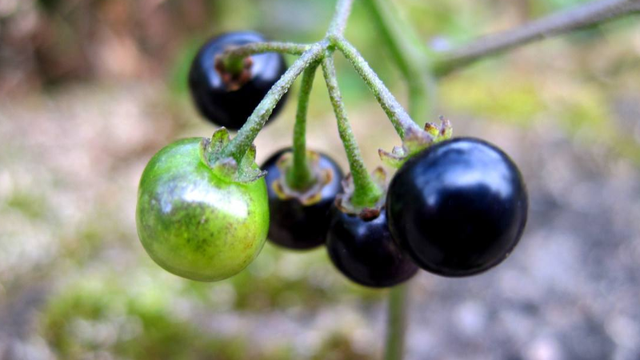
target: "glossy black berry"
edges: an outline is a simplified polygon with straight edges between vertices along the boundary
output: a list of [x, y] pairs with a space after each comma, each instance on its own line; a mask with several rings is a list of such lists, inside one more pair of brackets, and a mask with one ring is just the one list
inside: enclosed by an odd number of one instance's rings
[[391, 287], [406, 281], [416, 274], [418, 267], [411, 261], [410, 257], [403, 253], [394, 241], [387, 225], [386, 211], [383, 209], [378, 217], [368, 221], [356, 216], [343, 213], [337, 207], [333, 206], [331, 212], [331, 221], [326, 244], [329, 256], [333, 263], [347, 278], [361, 285], [372, 287]]
[[[189, 85], [194, 102], [201, 115], [213, 123], [230, 129], [237, 130], [243, 125], [269, 90], [284, 73], [287, 68], [283, 55], [276, 53], [265, 53], [251, 56], [250, 74], [250, 78], [237, 89], [230, 89], [223, 80], [220, 72], [215, 65], [217, 56], [223, 53], [227, 47], [266, 41], [263, 36], [254, 32], [229, 32], [213, 38], [206, 43], [200, 50], [192, 63], [189, 76]], [[276, 115], [285, 102], [286, 98], [286, 93], [272, 112], [271, 119]]]
[[470, 138], [459, 138], [444, 142], [427, 149], [408, 161], [396, 174], [390, 185], [387, 200], [388, 222], [394, 238], [419, 266], [428, 271], [445, 276], [457, 277], [472, 275], [485, 271], [501, 262], [509, 255], [520, 239], [527, 220], [528, 202], [525, 184], [517, 167], [505, 153], [493, 145], [481, 140]]
[[314, 173], [328, 175], [327, 181], [319, 190], [319, 197], [313, 204], [304, 205], [297, 197], [282, 199], [277, 190], [278, 182], [283, 181], [283, 173], [277, 165], [278, 161], [283, 154], [290, 153], [291, 149], [284, 149], [279, 151], [267, 160], [261, 168], [267, 171], [266, 179], [268, 190], [270, 214], [270, 224], [268, 236], [269, 241], [280, 246], [292, 249], [302, 250], [311, 249], [324, 244], [329, 223], [329, 211], [337, 194], [342, 191], [341, 182], [343, 178], [343, 174], [338, 164], [325, 154], [317, 153], [320, 157], [315, 165]]

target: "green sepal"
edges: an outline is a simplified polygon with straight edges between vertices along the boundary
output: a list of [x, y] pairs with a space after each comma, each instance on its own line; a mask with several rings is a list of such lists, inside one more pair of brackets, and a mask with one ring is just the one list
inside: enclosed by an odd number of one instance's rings
[[201, 142], [200, 143], [199, 151], [200, 157], [202, 162], [208, 165], [209, 163], [209, 156], [211, 153], [211, 139], [209, 138], [202, 138]]
[[201, 141], [200, 152], [202, 160], [216, 173], [237, 182], [245, 183], [252, 182], [266, 175], [266, 172], [262, 171], [255, 162], [256, 154], [256, 149], [253, 144], [242, 159], [239, 165], [235, 159], [229, 157], [220, 159], [219, 155], [223, 149], [230, 141], [229, 131], [223, 127], [214, 132], [211, 138], [205, 138]]
[[216, 154], [221, 151], [223, 147], [229, 143], [230, 139], [229, 131], [225, 127], [221, 127], [221, 128], [214, 132], [211, 138], [211, 147], [212, 153]]
[[251, 182], [265, 176], [266, 172], [261, 170], [255, 161], [256, 155], [256, 149], [255, 145], [251, 145], [251, 146], [242, 159], [237, 171], [236, 175], [235, 180], [241, 182]]

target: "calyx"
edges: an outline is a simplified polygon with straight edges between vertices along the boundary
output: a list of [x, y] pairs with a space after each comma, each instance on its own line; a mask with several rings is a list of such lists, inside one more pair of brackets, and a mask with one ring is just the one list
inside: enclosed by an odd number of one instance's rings
[[352, 199], [355, 189], [353, 178], [351, 172], [342, 180], [343, 192], [336, 197], [335, 204], [342, 212], [349, 214], [355, 215], [364, 220], [371, 220], [377, 218], [385, 204], [387, 187], [386, 180], [386, 172], [382, 167], [378, 167], [371, 172], [372, 179], [377, 187], [383, 191], [377, 203], [371, 207], [364, 207], [364, 208], [353, 205]]
[[278, 160], [276, 164], [280, 171], [281, 177], [272, 183], [272, 188], [279, 198], [283, 200], [296, 199], [305, 206], [309, 206], [319, 202], [322, 198], [322, 191], [324, 187], [330, 183], [335, 175], [331, 169], [321, 169], [319, 164], [320, 162], [320, 154], [314, 151], [307, 150], [306, 158], [309, 168], [312, 171], [312, 175], [315, 180], [311, 186], [303, 190], [294, 189], [287, 184], [287, 174], [290, 170], [293, 162], [293, 153], [284, 153]]
[[225, 86], [227, 91], [235, 91], [239, 89], [250, 80], [251, 80], [252, 74], [251, 70], [253, 65], [253, 61], [251, 57], [247, 57], [241, 60], [241, 66], [237, 69], [229, 69], [229, 63], [226, 63], [223, 55], [218, 55], [215, 60], [215, 69], [219, 74]]
[[228, 130], [223, 127], [213, 133], [211, 138], [203, 138], [200, 144], [200, 153], [202, 161], [210, 167], [215, 172], [236, 182], [247, 183], [255, 181], [266, 175], [266, 172], [262, 171], [255, 161], [256, 153], [256, 149], [253, 144], [242, 158], [239, 164], [235, 159], [230, 157], [220, 158], [221, 150], [229, 143], [230, 139]]

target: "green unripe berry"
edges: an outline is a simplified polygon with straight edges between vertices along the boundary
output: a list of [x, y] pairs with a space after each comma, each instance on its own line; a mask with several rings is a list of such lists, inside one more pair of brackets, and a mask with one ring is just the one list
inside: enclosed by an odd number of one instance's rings
[[202, 159], [200, 152], [201, 138], [191, 138], [177, 141], [160, 150], [150, 161], [143, 172], [139, 187], [136, 215], [138, 235], [144, 248], [153, 260], [169, 272], [189, 279], [201, 281], [215, 281], [227, 278], [240, 272], [254, 260], [264, 245], [268, 231], [269, 217], [267, 189], [263, 178], [243, 183], [234, 181], [212, 170]]

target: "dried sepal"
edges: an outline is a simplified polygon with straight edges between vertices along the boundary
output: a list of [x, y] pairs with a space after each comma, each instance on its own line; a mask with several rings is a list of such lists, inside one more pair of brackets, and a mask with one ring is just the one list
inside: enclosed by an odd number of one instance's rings
[[427, 122], [425, 125], [424, 130], [430, 134], [434, 139], [438, 137], [440, 130], [435, 124]]
[[362, 220], [370, 220], [376, 218], [380, 213], [385, 203], [387, 186], [386, 181], [387, 176], [385, 171], [382, 167], [378, 167], [371, 172], [372, 179], [377, 187], [383, 191], [377, 204], [372, 207], [360, 208], [353, 205], [351, 201], [355, 190], [355, 186], [351, 172], [342, 180], [343, 192], [336, 197], [335, 204], [342, 212], [359, 216]]
[[453, 132], [451, 122], [447, 119], [440, 117], [441, 124], [437, 125], [432, 123], [426, 123], [423, 130], [408, 129], [405, 135], [403, 142], [402, 147], [394, 147], [391, 153], [381, 149], [378, 150], [379, 156], [382, 162], [386, 165], [393, 168], [400, 168], [408, 159], [432, 145], [445, 140], [451, 138]]
[[452, 126], [451, 121], [440, 115], [440, 123], [439, 127], [434, 124], [430, 124], [428, 123], [425, 127], [425, 131], [428, 126], [430, 132], [434, 137], [434, 144], [451, 138], [453, 133], [453, 129]]
[[424, 130], [420, 131], [420, 130], [409, 129], [405, 134], [405, 137], [403, 143], [403, 147], [405, 151], [405, 155], [409, 157], [420, 152], [434, 143], [434, 138], [428, 131]]
[[440, 116], [441, 123], [439, 136], [437, 141], [441, 141], [449, 139], [453, 136], [453, 127], [451, 121], [442, 116]]
[[335, 175], [331, 169], [320, 169], [319, 163], [320, 161], [320, 154], [314, 151], [307, 150], [306, 157], [314, 178], [316, 181], [308, 188], [301, 191], [292, 188], [287, 184], [286, 175], [291, 167], [293, 162], [293, 153], [285, 153], [277, 160], [276, 165], [282, 175], [280, 178], [273, 182], [272, 187], [274, 191], [278, 196], [282, 200], [296, 199], [305, 206], [310, 206], [322, 200], [322, 191], [325, 186], [331, 183]]
[[380, 158], [383, 163], [388, 166], [394, 168], [399, 168], [403, 164], [403, 160], [406, 156], [405, 150], [401, 147], [395, 146], [390, 153], [382, 149], [379, 149], [378, 152]]

